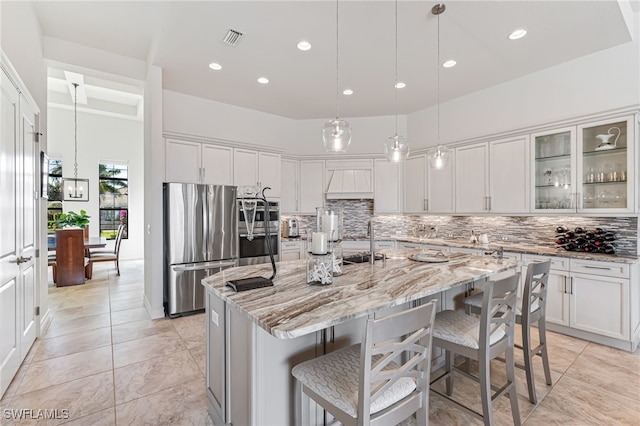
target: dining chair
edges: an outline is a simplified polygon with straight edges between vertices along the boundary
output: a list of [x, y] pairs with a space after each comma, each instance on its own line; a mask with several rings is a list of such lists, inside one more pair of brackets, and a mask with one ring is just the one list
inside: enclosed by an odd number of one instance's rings
[[436, 299], [426, 304], [378, 319], [368, 318], [365, 327], [365, 334], [362, 342], [296, 365], [292, 370], [292, 374], [297, 380], [297, 400], [296, 425], [309, 424], [308, 397], [313, 400], [344, 425], [396, 425], [417, 412], [417, 425], [427, 425], [429, 412], [429, 387], [432, 333]]
[[[482, 301], [481, 316], [469, 315], [461, 310], [445, 310], [436, 314], [433, 330], [433, 346], [445, 349], [445, 371], [432, 381], [431, 392], [453, 406], [483, 421], [485, 425], [494, 425], [492, 406], [500, 396], [509, 395], [514, 425], [521, 425], [518, 405], [514, 369], [513, 339], [515, 323], [515, 309], [517, 289], [520, 273], [500, 280], [487, 282]], [[480, 383], [482, 414], [456, 400], [452, 399], [453, 391], [453, 371]], [[502, 354], [505, 354], [506, 368], [506, 383], [499, 388], [491, 383], [490, 370], [490, 361]], [[454, 365], [455, 354], [478, 361], [478, 377]], [[446, 378], [445, 394], [432, 385]]]
[[88, 279], [92, 278], [93, 264], [99, 262], [105, 262], [114, 261], [116, 266], [117, 276], [120, 276], [119, 263], [119, 253], [122, 240], [124, 232], [124, 225], [119, 225], [118, 230], [115, 241], [114, 249], [104, 250], [91, 250], [88, 259], [89, 262], [87, 270]]
[[86, 263], [85, 259], [83, 229], [62, 229], [56, 231], [56, 250], [54, 270], [54, 281], [57, 286], [64, 286], [84, 284], [85, 280], [85, 269]]
[[[551, 386], [552, 382], [546, 340], [546, 328], [545, 323], [547, 284], [550, 271], [550, 261], [532, 263], [528, 267], [521, 300], [516, 301], [516, 323], [521, 324], [522, 345], [514, 344], [518, 348], [523, 350], [524, 360], [524, 365], [516, 363], [515, 366], [525, 370], [526, 374], [529, 398], [531, 404], [537, 404], [537, 399], [533, 368], [533, 359], [536, 355], [541, 357], [545, 376], [546, 384]], [[483, 294], [478, 294], [465, 298], [464, 302], [467, 313], [480, 314]], [[538, 346], [532, 348], [531, 333], [531, 327], [534, 323], [538, 327], [539, 342]]]

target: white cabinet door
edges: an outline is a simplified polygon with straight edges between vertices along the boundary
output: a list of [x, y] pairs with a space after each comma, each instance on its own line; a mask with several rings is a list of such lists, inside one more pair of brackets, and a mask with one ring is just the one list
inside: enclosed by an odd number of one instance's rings
[[256, 151], [236, 148], [234, 150], [234, 167], [233, 171], [234, 179], [234, 185], [238, 186], [238, 193], [241, 194], [242, 188], [240, 187], [248, 185], [253, 186], [259, 181], [259, 175], [258, 171], [259, 165], [258, 152]]
[[281, 195], [281, 156], [278, 154], [259, 152], [259, 177], [258, 181], [262, 184], [263, 187], [269, 187], [272, 188], [265, 193], [270, 197], [268, 198], [279, 198]]
[[281, 195], [280, 193], [281, 202], [280, 206], [282, 214], [295, 213], [298, 211], [298, 161], [295, 160], [281, 159]]
[[402, 210], [402, 168], [399, 163], [392, 163], [384, 159], [374, 159], [374, 209], [376, 213], [400, 213]]
[[481, 143], [472, 145], [456, 148], [455, 158], [456, 188], [456, 213], [488, 213], [488, 147], [486, 143]]
[[427, 177], [426, 170], [426, 155], [419, 155], [406, 159], [404, 166], [404, 213], [424, 213], [427, 207], [426, 194]]
[[200, 183], [201, 173], [201, 143], [195, 142], [165, 139], [165, 170], [167, 182], [192, 183]]
[[629, 340], [629, 314], [628, 310], [629, 288], [629, 280], [616, 278], [572, 273], [570, 283], [571, 296], [570, 301], [570, 327], [619, 339]]
[[322, 160], [300, 161], [300, 209], [299, 213], [304, 214], [316, 214], [316, 207], [322, 207], [324, 200], [324, 172], [325, 166]]
[[206, 144], [202, 144], [202, 183], [206, 184], [229, 185], [233, 185], [233, 148], [224, 147]]
[[490, 158], [489, 210], [496, 213], [525, 213], [529, 211], [529, 169], [530, 165], [529, 158], [529, 140], [528, 135], [514, 138], [490, 142]]
[[552, 323], [569, 326], [570, 322], [569, 317], [569, 295], [567, 288], [569, 284], [569, 277], [567, 272], [551, 270], [548, 279], [546, 310], [546, 321]]
[[438, 170], [434, 169], [427, 165], [427, 200], [426, 207], [429, 213], [451, 213], [455, 211], [454, 199], [455, 187], [455, 175], [454, 171], [455, 157], [455, 152], [451, 152], [449, 160], [442, 169]]

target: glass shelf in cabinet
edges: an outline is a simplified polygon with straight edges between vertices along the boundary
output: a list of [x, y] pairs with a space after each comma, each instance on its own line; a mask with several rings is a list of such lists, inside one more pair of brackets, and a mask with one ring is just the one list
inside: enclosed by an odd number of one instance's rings
[[614, 181], [594, 182], [583, 182], [583, 185], [590, 186], [608, 185], [621, 184], [626, 184], [627, 182], [627, 180], [621, 180], [619, 181]]
[[559, 189], [570, 189], [568, 188], [572, 185], [568, 184], [562, 184], [556, 185], [552, 183], [553, 184], [549, 184], [535, 185], [535, 188], [550, 189], [556, 188]]
[[552, 160], [561, 159], [570, 159], [571, 155], [572, 154], [561, 154], [563, 155], [558, 155], [542, 157], [536, 157], [535, 160], [538, 161]]
[[583, 152], [583, 157], [588, 157], [599, 156], [609, 154], [618, 154], [616, 153], [622, 154], [627, 151], [627, 147], [625, 146], [623, 147], [619, 147], [611, 149], [598, 151], [589, 151]]

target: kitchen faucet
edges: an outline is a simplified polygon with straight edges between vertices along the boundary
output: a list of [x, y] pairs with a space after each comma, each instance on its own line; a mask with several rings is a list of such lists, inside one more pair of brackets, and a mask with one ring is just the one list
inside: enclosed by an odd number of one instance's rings
[[368, 223], [368, 232], [370, 239], [370, 263], [373, 264], [375, 263], [375, 249], [374, 228], [373, 221], [371, 218]]
[[504, 250], [502, 246], [500, 246], [500, 247], [484, 253], [486, 255], [491, 255], [496, 254], [496, 255], [498, 259], [502, 259], [503, 258]]

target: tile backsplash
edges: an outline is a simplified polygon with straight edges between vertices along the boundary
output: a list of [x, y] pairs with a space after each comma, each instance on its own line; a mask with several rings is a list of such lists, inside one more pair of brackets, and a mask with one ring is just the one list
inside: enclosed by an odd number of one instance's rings
[[[373, 200], [327, 200], [326, 208], [342, 208], [344, 213], [344, 239], [361, 239], [367, 237], [367, 226], [370, 219], [374, 219], [376, 237], [381, 238], [400, 235], [405, 236], [414, 236], [420, 227], [432, 227], [437, 228], [437, 238], [470, 237], [472, 229], [476, 234], [487, 233], [491, 243], [504, 240], [513, 243], [554, 246], [556, 227], [563, 226], [571, 229], [578, 227], [590, 229], [601, 227], [617, 234], [617, 253], [623, 255], [638, 255], [638, 217], [590, 217], [568, 216], [442, 216], [420, 215], [373, 215]], [[299, 216], [283, 216], [283, 219], [295, 217], [299, 220], [300, 230], [310, 232], [316, 228], [316, 215], [299, 215]]]

